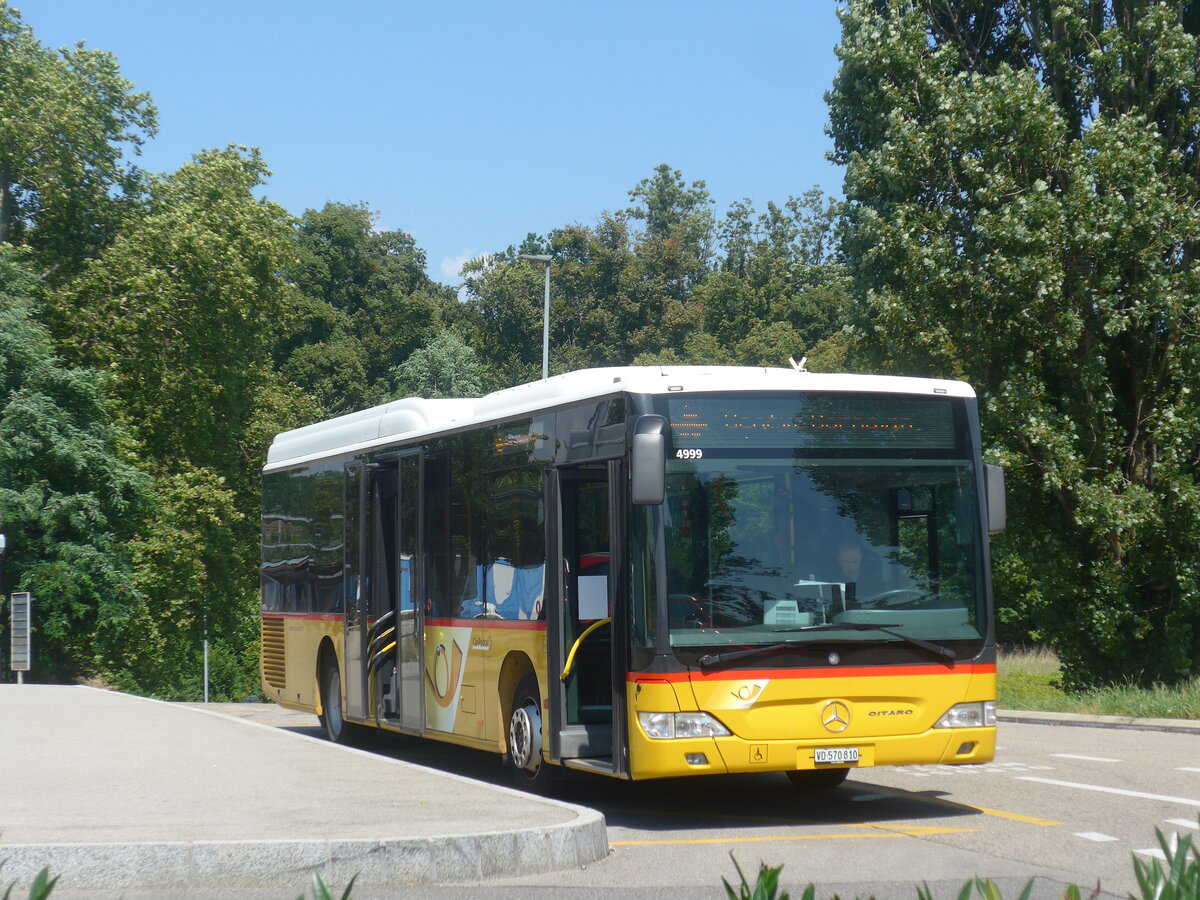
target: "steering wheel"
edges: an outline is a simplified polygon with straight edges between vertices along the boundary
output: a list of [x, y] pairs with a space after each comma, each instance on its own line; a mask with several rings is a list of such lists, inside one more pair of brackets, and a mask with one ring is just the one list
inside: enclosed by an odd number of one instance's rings
[[886, 591], [859, 601], [861, 605], [872, 607], [900, 607], [924, 599], [925, 595], [923, 591], [911, 588], [900, 588]]

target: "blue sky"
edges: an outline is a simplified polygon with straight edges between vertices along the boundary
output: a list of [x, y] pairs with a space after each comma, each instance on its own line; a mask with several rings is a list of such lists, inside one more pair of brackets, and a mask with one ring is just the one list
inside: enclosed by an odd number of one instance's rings
[[720, 211], [746, 196], [760, 209], [815, 187], [840, 195], [842, 171], [825, 160], [827, 111], [822, 97], [834, 77], [839, 29], [833, 0], [766, 0], [737, 7], [726, 2], [499, 3], [270, 0], [11, 0], [43, 44], [54, 47], [80, 42], [115, 53], [124, 76], [153, 97], [160, 114], [159, 135], [148, 145], [140, 164], [153, 171], [172, 171], [201, 149], [241, 144], [260, 148], [273, 173], [265, 194], [296, 214], [331, 201], [366, 204], [379, 213], [378, 228], [407, 230], [426, 253], [431, 276], [455, 284], [458, 262], [570, 223], [593, 224], [601, 211], [626, 207], [628, 191], [663, 161], [706, 184]]

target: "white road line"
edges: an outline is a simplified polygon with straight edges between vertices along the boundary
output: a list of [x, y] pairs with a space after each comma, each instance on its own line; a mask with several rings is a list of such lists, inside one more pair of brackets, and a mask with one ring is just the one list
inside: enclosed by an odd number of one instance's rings
[[1200, 800], [1173, 796], [1133, 791], [1103, 786], [1063, 781], [1030, 776], [1018, 776], [1016, 780], [1023, 780], [1032, 782], [1106, 793], [1176, 803], [1200, 808]]
[[1181, 819], [1167, 819], [1163, 821], [1176, 826], [1194, 829], [1200, 829], [1200, 822], [1195, 820]]
[[1194, 773], [1200, 773], [1200, 768], [1196, 767], [1178, 767], [1176, 771], [1180, 771]]
[[1091, 761], [1109, 763], [1118, 763], [1122, 761], [1118, 759], [1064, 753], [1049, 754], [1054, 757], [1086, 761]]
[[1147, 848], [1145, 849], [1139, 849], [1132, 851], [1136, 854], [1150, 856], [1162, 861], [1166, 862], [1166, 855], [1161, 848]]
[[1119, 838], [1095, 832], [1082, 832], [1080, 833], [1075, 833], [1074, 836], [1087, 840], [1095, 842], [1106, 842], [1119, 840]]

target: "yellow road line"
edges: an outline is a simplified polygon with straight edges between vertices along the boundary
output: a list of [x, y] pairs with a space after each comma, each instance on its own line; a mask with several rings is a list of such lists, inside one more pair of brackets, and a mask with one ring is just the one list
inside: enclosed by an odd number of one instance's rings
[[759, 843], [765, 842], [892, 838], [911, 837], [938, 834], [954, 834], [975, 832], [979, 829], [968, 829], [921, 827], [902, 829], [898, 828], [894, 831], [847, 834], [785, 835], [749, 837], [629, 841], [609, 841], [611, 846], [703, 845], [708, 844]]
[[1061, 822], [996, 809], [977, 806], [936, 797], [930, 797], [922, 794], [876, 785], [872, 785], [869, 792], [886, 794], [890, 796], [922, 802], [942, 807], [973, 811], [986, 815], [1046, 827], [1061, 826]]
[[607, 814], [614, 815], [660, 816], [682, 818], [713, 819], [721, 822], [744, 821], [800, 827], [805, 826], [827, 826], [837, 824], [825, 819], [802, 818], [794, 816], [781, 815], [771, 816], [690, 810], [686, 811], [673, 811], [657, 809], [605, 807], [603, 811]]

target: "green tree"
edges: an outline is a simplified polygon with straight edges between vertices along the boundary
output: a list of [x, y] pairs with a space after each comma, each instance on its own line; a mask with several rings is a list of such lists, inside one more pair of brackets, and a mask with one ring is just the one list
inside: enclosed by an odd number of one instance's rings
[[[519, 247], [510, 247], [501, 253], [480, 256], [463, 266], [464, 287], [467, 295], [461, 324], [468, 337], [468, 343], [480, 359], [487, 360], [487, 372], [483, 388], [488, 391], [536, 380], [541, 376], [542, 324], [544, 301], [544, 269], [517, 259], [520, 253], [545, 254], [547, 250], [539, 238], [531, 233]], [[553, 263], [551, 327], [555, 328], [563, 294], [559, 269], [556, 259]], [[552, 331], [549, 351], [551, 374], [559, 372], [557, 334]]]
[[[202, 649], [206, 633], [211, 636], [211, 653], [222, 658], [250, 655], [257, 646], [258, 606], [255, 583], [246, 577], [254, 571], [255, 560], [246, 547], [251, 515], [223, 479], [208, 470], [185, 467], [183, 471], [160, 476], [153, 485], [145, 524], [130, 544], [134, 586], [148, 601], [128, 629], [137, 639], [128, 641], [118, 665], [113, 666], [110, 677], [118, 687], [173, 700], [195, 700], [203, 696]], [[240, 667], [223, 667], [209, 692], [219, 700], [238, 700], [257, 692], [257, 657]]]
[[0, 248], [0, 524], [9, 541], [5, 575], [7, 589], [33, 593], [35, 638], [34, 677], [59, 681], [120, 666], [131, 623], [143, 614], [143, 597], [134, 584], [128, 547], [147, 509], [149, 479], [121, 460], [121, 446], [127, 440], [114, 422], [97, 372], [67, 367], [53, 353], [48, 332], [33, 319], [34, 276], [9, 248]]
[[201, 153], [176, 172], [152, 181], [146, 209], [128, 221], [118, 238], [71, 283], [51, 296], [57, 324], [73, 336], [68, 343], [76, 360], [107, 372], [108, 393], [125, 427], [137, 443], [127, 451], [155, 478], [147, 524], [131, 547], [137, 569], [135, 582], [149, 609], [128, 632], [139, 636], [117, 683], [176, 698], [199, 669], [191, 664], [200, 645], [201, 612], [207, 610], [216, 652], [224, 658], [248, 660], [256, 610], [258, 473], [271, 435], [292, 422], [296, 397], [273, 373], [270, 351], [287, 308], [288, 288], [280, 275], [293, 252], [292, 220], [281, 207], [253, 196], [268, 172], [258, 152], [232, 148]]
[[1200, 7], [1193, 3], [1098, 2], [1070, 5], [1041, 0], [908, 0], [852, 0], [842, 14], [841, 66], [829, 99], [836, 160], [845, 164], [850, 223], [845, 246], [854, 279], [870, 310], [869, 334], [897, 369], [967, 378], [980, 390], [983, 427], [995, 461], [1006, 464], [1010, 488], [1010, 529], [997, 543], [997, 584], [1007, 633], [1052, 637], [1064, 660], [1069, 684], [1125, 679], [1176, 681], [1196, 673], [1200, 653], [1200, 492], [1197, 488], [1200, 344], [1194, 337], [1200, 291], [1196, 257], [1200, 225], [1200, 42]]
[[285, 306], [285, 285], [280, 275], [292, 252], [291, 219], [281, 207], [252, 195], [268, 173], [258, 151], [231, 148], [202, 153], [176, 172], [152, 182], [148, 208], [65, 290], [53, 298], [61, 326], [70, 332], [78, 361], [111, 372], [110, 392], [150, 466], [159, 474], [207, 468], [244, 496], [256, 489], [254, 476], [269, 436], [248, 429], [255, 419], [257, 398], [271, 380], [270, 349]]
[[393, 370], [394, 385], [393, 396], [398, 397], [415, 396], [429, 398], [459, 398], [480, 396], [483, 392], [483, 371], [475, 352], [451, 331], [443, 331], [434, 336], [425, 346], [411, 354], [404, 363]]
[[[733, 351], [735, 358], [748, 364], [784, 365], [789, 356], [800, 356], [841, 330], [852, 315], [848, 275], [836, 252], [836, 230], [840, 221], [840, 205], [815, 188], [798, 198], [790, 197], [782, 207], [768, 202], [767, 211], [757, 216], [748, 199], [734, 203], [717, 227], [724, 253], [717, 270], [696, 290], [696, 297], [704, 306], [704, 329]], [[764, 329], [774, 333], [774, 340], [764, 338]]]
[[14, 8], [0, 0], [0, 242], [26, 243], [36, 251], [41, 268], [62, 275], [110, 241], [126, 207], [122, 199], [139, 194], [139, 172], [122, 161], [125, 151], [138, 152], [143, 140], [156, 132], [156, 112], [147, 94], [133, 92], [133, 86], [120, 75], [115, 58], [107, 52], [89, 49], [82, 44], [55, 52], [42, 46]]
[[703, 181], [685, 182], [680, 171], [661, 163], [650, 178], [644, 179], [628, 194], [635, 204], [626, 210], [627, 217], [645, 222], [644, 230], [634, 235], [637, 264], [618, 298], [618, 308], [623, 315], [617, 326], [630, 335], [633, 351], [652, 352], [664, 347], [678, 347], [687, 334], [701, 327], [702, 308], [694, 304], [696, 289], [710, 273], [716, 239], [712, 200]]
[[442, 312], [453, 299], [449, 290], [431, 281], [425, 273], [425, 257], [410, 235], [401, 231], [375, 232], [375, 217], [365, 206], [328, 203], [320, 210], [307, 210], [296, 228], [296, 258], [287, 273], [298, 294], [288, 327], [280, 333], [274, 353], [284, 375], [315, 398], [328, 415], [344, 413], [378, 402], [387, 394], [390, 371], [442, 328]]

